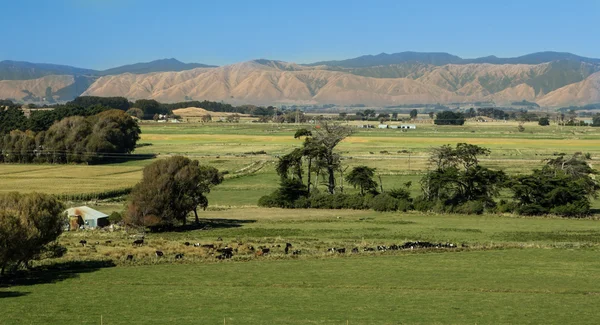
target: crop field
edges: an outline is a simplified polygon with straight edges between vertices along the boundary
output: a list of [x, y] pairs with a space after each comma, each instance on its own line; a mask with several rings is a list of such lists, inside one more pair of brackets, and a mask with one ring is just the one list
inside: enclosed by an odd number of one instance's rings
[[[167, 232], [147, 233], [143, 247], [131, 245], [140, 234], [130, 230], [65, 232], [58, 241], [68, 249], [62, 258], [37, 261], [35, 270], [0, 288], [0, 324], [443, 324], [504, 323], [552, 324], [563, 323], [597, 324], [600, 317], [600, 222], [598, 214], [589, 218], [521, 217], [506, 215], [449, 215], [415, 212], [384, 213], [353, 210], [292, 210], [257, 208], [257, 199], [277, 188], [279, 179], [274, 170], [277, 157], [302, 144], [292, 136], [301, 125], [256, 124], [245, 118], [238, 124], [217, 123], [141, 124], [142, 134], [136, 153], [155, 153], [160, 158], [180, 154], [228, 172], [224, 181], [209, 193], [209, 209], [200, 212], [201, 222]], [[516, 122], [470, 123], [460, 127], [417, 124], [417, 130], [356, 129], [356, 133], [338, 146], [346, 166], [366, 165], [375, 168], [386, 190], [411, 182], [413, 197], [420, 193], [419, 181], [427, 167], [428, 153], [432, 147], [467, 142], [491, 149], [491, 155], [481, 160], [483, 165], [503, 170], [510, 174], [527, 173], [558, 153], [590, 153], [592, 166], [600, 170], [600, 128], [544, 126], [526, 122], [524, 132], [518, 132]], [[75, 196], [131, 188], [141, 179], [143, 167], [154, 160], [141, 160], [109, 165], [0, 165], [0, 191], [42, 192]], [[106, 213], [124, 210], [123, 199], [80, 201], [73, 199], [68, 206], [85, 204]], [[418, 241], [444, 245], [438, 247], [377, 250], [377, 246], [401, 245]], [[232, 259], [219, 261], [217, 249], [227, 247], [237, 249]], [[297, 254], [283, 252], [287, 242]], [[265, 256], [255, 253], [264, 247], [270, 250]], [[329, 252], [329, 248], [345, 248], [344, 252]], [[600, 208], [600, 200], [593, 201], [594, 208]], [[357, 191], [346, 184], [345, 192]], [[195, 243], [215, 248], [193, 247]], [[156, 249], [165, 253], [157, 258]]]

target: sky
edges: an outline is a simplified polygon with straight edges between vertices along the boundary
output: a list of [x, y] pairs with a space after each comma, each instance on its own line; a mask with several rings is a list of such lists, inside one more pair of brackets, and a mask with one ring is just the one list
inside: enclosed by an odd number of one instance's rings
[[0, 42], [0, 59], [59, 64], [95, 69], [105, 69], [121, 65], [174, 57], [181, 61], [222, 65], [262, 58], [301, 63], [351, 58], [366, 54], [393, 53], [405, 51], [446, 52], [465, 58], [487, 56], [512, 57], [540, 51], [561, 51], [600, 59], [600, 0], [501, 0], [497, 1], [477, 0], [433, 0], [406, 1], [402, 0], [278, 0], [242, 0], [238, 1], [216, 0], [0, 0]]

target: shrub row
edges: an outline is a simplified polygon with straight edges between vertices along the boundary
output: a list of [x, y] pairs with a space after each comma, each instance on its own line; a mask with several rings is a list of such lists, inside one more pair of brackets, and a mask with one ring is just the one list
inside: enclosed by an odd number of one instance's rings
[[358, 194], [346, 194], [342, 193], [332, 194], [314, 193], [307, 197], [303, 196], [292, 201], [286, 200], [277, 192], [270, 194], [259, 199], [258, 205], [262, 207], [297, 208], [332, 209], [353, 209], [358, 210], [371, 209], [382, 212], [393, 211], [407, 211], [413, 209], [412, 203], [410, 199], [400, 198], [396, 198], [391, 195], [386, 193], [374, 195], [370, 194], [362, 196]]

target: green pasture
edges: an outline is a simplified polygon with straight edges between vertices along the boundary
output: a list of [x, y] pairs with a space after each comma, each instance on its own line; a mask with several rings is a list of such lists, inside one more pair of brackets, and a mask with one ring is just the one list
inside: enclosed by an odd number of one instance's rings
[[[296, 129], [303, 126], [249, 123], [230, 124], [216, 123], [142, 124], [143, 133], [137, 153], [154, 153], [161, 157], [181, 154], [228, 172], [225, 181], [209, 194], [209, 210], [200, 212], [201, 224], [159, 233], [147, 233], [144, 247], [131, 246], [137, 231], [83, 231], [64, 233], [58, 241], [68, 249], [64, 257], [36, 262], [37, 270], [0, 288], [0, 324], [424, 324], [510, 324], [598, 324], [600, 297], [600, 222], [597, 218], [575, 219], [520, 217], [489, 214], [478, 216], [338, 210], [289, 210], [256, 208], [258, 199], [279, 186], [274, 167], [277, 157], [302, 144], [302, 140], [292, 138]], [[461, 127], [417, 124], [417, 130], [402, 132], [398, 130], [361, 129], [338, 146], [346, 166], [368, 165], [376, 168], [385, 190], [401, 186], [411, 180], [413, 196], [419, 193], [418, 181], [427, 167], [427, 154], [432, 147], [463, 142], [481, 145], [493, 151], [481, 164], [514, 174], [529, 172], [557, 153], [590, 152], [594, 168], [600, 158], [600, 128], [524, 125], [525, 132], [518, 132], [516, 123], [498, 121], [491, 123], [470, 122]], [[143, 167], [153, 160], [144, 160], [97, 166], [69, 165], [0, 165], [0, 191], [37, 191], [59, 194], [95, 193], [131, 187], [140, 180]], [[363, 248], [403, 243], [411, 240], [458, 244], [458, 248], [367, 252]], [[182, 244], [186, 242], [238, 248], [232, 260], [216, 260], [216, 252]], [[123, 200], [66, 203], [70, 205], [86, 204], [106, 213], [123, 210]], [[269, 256], [256, 256], [250, 247], [270, 247]], [[283, 247], [288, 241], [300, 255], [284, 254]], [[329, 247], [347, 248], [346, 254], [327, 253]], [[155, 250], [164, 251], [165, 257], [155, 257]], [[181, 261], [174, 258], [178, 252], [186, 255]], [[360, 249], [358, 254], [349, 253], [354, 246]], [[344, 192], [357, 191], [345, 184]], [[126, 255], [134, 255], [133, 261], [126, 261]], [[78, 244], [84, 238], [88, 246]]]
[[[130, 233], [97, 231], [66, 233], [60, 239], [69, 250], [63, 259], [40, 263], [50, 267], [45, 273], [35, 272], [0, 290], [0, 324], [101, 324], [130, 324], [347, 324], [438, 324], [559, 323], [596, 324], [599, 315], [596, 307], [600, 302], [600, 230], [597, 219], [573, 220], [553, 218], [521, 218], [489, 215], [481, 216], [442, 215], [414, 213], [377, 213], [368, 211], [318, 210], [291, 210], [248, 208], [210, 210], [202, 213], [203, 229], [147, 234], [145, 247], [132, 247]], [[459, 243], [461, 248], [378, 252], [363, 252], [362, 248], [416, 240]], [[183, 245], [184, 241], [241, 248], [232, 260], [219, 261], [202, 249]], [[242, 252], [241, 247], [249, 244], [271, 247], [271, 256], [255, 256], [250, 252]], [[303, 253], [297, 256], [285, 255], [278, 244], [289, 242]], [[347, 254], [327, 254], [327, 247], [346, 247]], [[166, 255], [159, 259], [152, 253], [159, 248]], [[173, 259], [175, 253], [186, 253], [183, 260]], [[350, 254], [351, 247], [361, 247], [361, 253]], [[82, 247], [77, 241], [86, 238], [89, 245]], [[135, 256], [133, 263], [125, 260], [127, 253]]]

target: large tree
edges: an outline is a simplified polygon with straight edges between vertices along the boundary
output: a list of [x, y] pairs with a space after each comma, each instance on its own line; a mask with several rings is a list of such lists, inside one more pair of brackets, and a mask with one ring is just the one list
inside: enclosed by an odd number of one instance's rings
[[526, 215], [535, 215], [551, 213], [564, 216], [585, 216], [589, 214], [591, 206], [590, 198], [596, 197], [600, 184], [591, 176], [599, 173], [590, 166], [581, 154], [575, 154], [571, 157], [561, 154], [557, 158], [546, 160], [546, 165], [541, 169], [534, 170], [531, 174], [515, 176], [510, 183], [510, 187], [517, 205], [517, 212]]
[[434, 149], [430, 158], [431, 169], [424, 175], [421, 181], [423, 193], [423, 197], [426, 201], [439, 202], [447, 206], [457, 206], [470, 201], [478, 201], [489, 207], [496, 205], [493, 200], [506, 180], [506, 174], [502, 171], [496, 171], [479, 165], [478, 156], [489, 154], [489, 150], [478, 146], [464, 143], [458, 143], [455, 148], [447, 145]]
[[159, 160], [149, 165], [144, 168], [142, 181], [135, 186], [130, 195], [125, 222], [129, 224], [139, 226], [172, 226], [177, 222], [186, 223], [187, 216], [190, 212], [194, 211], [198, 221], [197, 210], [198, 206], [204, 208], [209, 204], [205, 194], [209, 192], [211, 187], [222, 182], [222, 177], [216, 169], [208, 166], [200, 166], [198, 161], [181, 156], [175, 156], [165, 159]]
[[43, 253], [50, 249], [49, 244], [53, 243], [62, 232], [66, 221], [63, 204], [52, 196], [37, 193], [21, 194], [15, 192], [0, 195], [0, 274], [4, 274], [7, 269], [14, 270], [22, 266], [29, 266], [29, 262], [38, 258]]
[[448, 111], [444, 111], [436, 114], [436, 117], [434, 121], [434, 124], [439, 125], [463, 125], [465, 121], [464, 113]]
[[336, 183], [335, 173], [340, 167], [340, 155], [334, 151], [338, 144], [353, 133], [353, 131], [350, 127], [334, 123], [324, 121], [319, 123], [316, 129], [313, 133], [312, 141], [315, 141], [311, 144], [320, 148], [319, 158], [322, 160], [325, 166], [327, 175], [327, 185], [329, 193], [335, 193]]
[[346, 181], [350, 184], [356, 188], [357, 186], [360, 190], [360, 194], [363, 195], [368, 192], [376, 193], [377, 183], [373, 180], [374, 174], [376, 169], [365, 166], [355, 166], [346, 177]]

